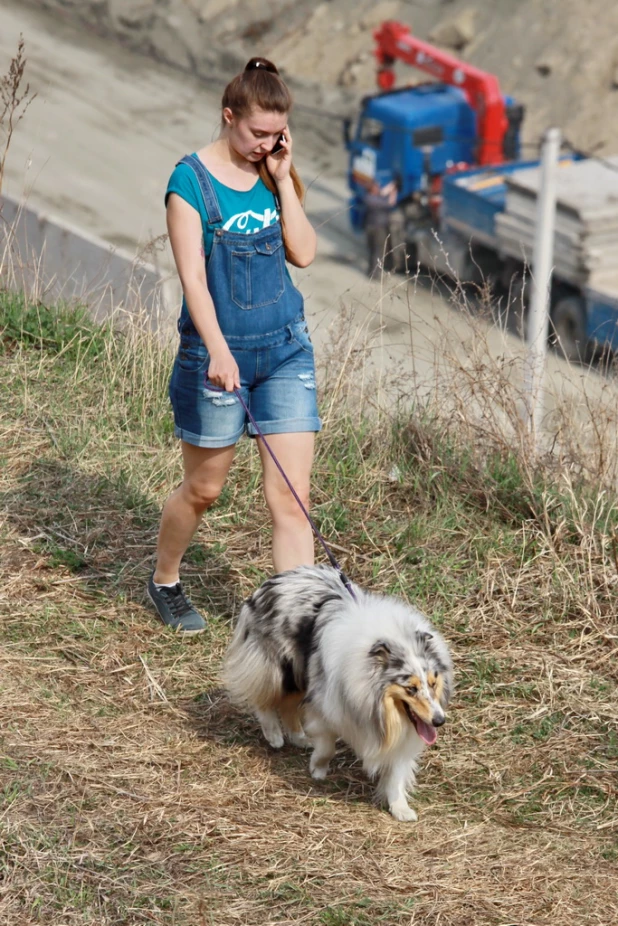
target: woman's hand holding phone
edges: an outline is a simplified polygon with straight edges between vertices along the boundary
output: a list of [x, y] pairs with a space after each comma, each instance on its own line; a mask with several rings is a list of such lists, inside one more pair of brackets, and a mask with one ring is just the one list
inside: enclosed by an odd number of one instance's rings
[[286, 127], [274, 146], [269, 155], [266, 156], [266, 165], [269, 172], [275, 181], [279, 182], [285, 179], [289, 174], [292, 161], [292, 142], [288, 127]]

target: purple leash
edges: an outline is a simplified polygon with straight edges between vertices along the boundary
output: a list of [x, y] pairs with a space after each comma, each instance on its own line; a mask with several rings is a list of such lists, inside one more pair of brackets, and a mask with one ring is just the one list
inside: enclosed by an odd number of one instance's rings
[[[234, 389], [234, 393], [240, 402], [257, 434], [263, 442], [289, 489], [309, 523], [314, 533], [325, 552], [332, 566], [338, 573], [345, 587], [353, 599], [357, 600], [350, 581], [330, 550], [324, 538], [306, 509], [257, 423], [238, 389]], [[224, 392], [224, 390], [211, 384], [205, 380], [205, 387], [212, 392]]]

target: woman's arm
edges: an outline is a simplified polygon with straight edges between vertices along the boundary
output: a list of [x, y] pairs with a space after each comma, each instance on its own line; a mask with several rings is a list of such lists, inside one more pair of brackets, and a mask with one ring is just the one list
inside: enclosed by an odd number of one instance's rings
[[291, 177], [288, 175], [285, 179], [277, 183], [277, 187], [285, 233], [285, 241], [288, 259], [294, 265], [302, 268], [310, 265], [316, 256], [317, 244], [317, 236], [305, 213], [302, 205], [294, 189]]
[[198, 212], [177, 194], [171, 193], [168, 198], [167, 213], [167, 226], [174, 258], [191, 318], [210, 355], [208, 378], [215, 385], [229, 391], [240, 387], [238, 367], [221, 332], [212, 298], [207, 283], [201, 219]]
[[295, 191], [290, 174], [292, 159], [292, 140], [287, 127], [281, 141], [281, 147], [278, 152], [267, 157], [267, 167], [276, 185], [281, 209], [281, 217], [284, 228], [286, 249], [288, 260], [297, 267], [305, 267], [312, 263], [316, 255], [317, 245], [317, 236], [307, 217]]

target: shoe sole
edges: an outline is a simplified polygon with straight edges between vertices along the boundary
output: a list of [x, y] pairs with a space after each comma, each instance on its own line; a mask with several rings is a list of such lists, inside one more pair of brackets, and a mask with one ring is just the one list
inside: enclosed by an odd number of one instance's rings
[[[206, 627], [193, 630], [184, 630], [180, 627], [177, 627], [174, 632], [185, 637], [195, 636], [203, 633], [206, 629]], [[149, 590], [147, 588], [147, 596], [153, 605], [154, 609], [162, 624], [169, 629], [173, 629], [164, 621], [159, 612], [155, 602], [151, 595]]]

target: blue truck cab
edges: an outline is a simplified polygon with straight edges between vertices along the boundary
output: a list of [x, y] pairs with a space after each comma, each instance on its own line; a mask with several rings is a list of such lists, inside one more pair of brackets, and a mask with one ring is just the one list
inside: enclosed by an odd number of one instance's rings
[[[457, 164], [475, 164], [477, 141], [477, 117], [462, 90], [454, 86], [433, 82], [371, 95], [364, 98], [354, 137], [346, 139], [349, 152], [348, 182], [351, 193], [351, 219], [354, 229], [361, 230], [364, 220], [364, 195], [373, 180], [382, 185], [394, 180], [398, 188], [398, 202], [406, 201], [426, 189], [432, 178], [441, 176]], [[515, 124], [509, 142], [513, 159], [519, 156], [519, 124]], [[506, 98], [507, 113], [517, 108], [511, 99]]]

